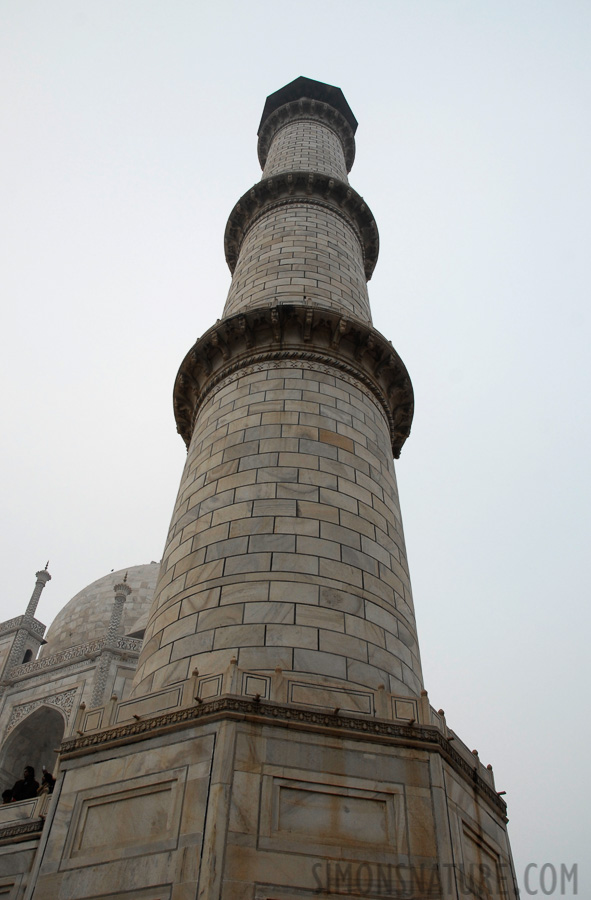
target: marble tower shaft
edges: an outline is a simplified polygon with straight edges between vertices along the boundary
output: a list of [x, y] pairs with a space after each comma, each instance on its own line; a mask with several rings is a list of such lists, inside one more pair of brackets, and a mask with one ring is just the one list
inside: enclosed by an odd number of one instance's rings
[[267, 99], [259, 130], [258, 151], [264, 177], [237, 202], [226, 227], [225, 252], [233, 277], [222, 318], [197, 341], [179, 368], [174, 394], [176, 425], [189, 447], [133, 690], [136, 697], [186, 679], [193, 670], [214, 676], [235, 659], [242, 670], [291, 673], [319, 686], [383, 687], [397, 695], [418, 696], [423, 686], [403, 532], [393, 462], [409, 432], [414, 404], [409, 374], [389, 341], [372, 327], [367, 286], [378, 257], [378, 232], [371, 211], [346, 178], [354, 160], [356, 121], [340, 89], [301, 77]]

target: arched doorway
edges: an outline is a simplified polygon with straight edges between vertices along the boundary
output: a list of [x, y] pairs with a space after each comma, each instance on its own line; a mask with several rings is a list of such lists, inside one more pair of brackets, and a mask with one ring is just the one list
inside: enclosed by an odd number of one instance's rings
[[65, 729], [65, 721], [63, 715], [55, 708], [43, 705], [33, 711], [10, 733], [0, 751], [0, 775], [2, 790], [12, 787], [15, 782], [22, 777], [23, 770], [26, 765], [34, 766], [36, 780], [41, 783], [43, 766], [52, 773], [56, 763], [55, 749], [59, 748]]

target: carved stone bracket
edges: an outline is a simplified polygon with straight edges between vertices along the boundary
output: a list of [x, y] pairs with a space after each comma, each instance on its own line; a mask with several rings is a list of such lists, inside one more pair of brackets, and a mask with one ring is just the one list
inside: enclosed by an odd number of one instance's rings
[[189, 447], [198, 410], [213, 388], [232, 373], [250, 364], [278, 360], [312, 360], [331, 367], [353, 377], [371, 392], [381, 407], [389, 425], [393, 455], [396, 459], [410, 431], [414, 408], [412, 384], [404, 364], [390, 343], [376, 330], [367, 323], [343, 316], [337, 311], [312, 305], [280, 304], [272, 306], [257, 307], [220, 321], [202, 336], [188, 353], [181, 365], [174, 387], [174, 407], [177, 429]]
[[258, 155], [261, 168], [265, 166], [270, 146], [274, 136], [280, 128], [298, 119], [309, 118], [319, 120], [337, 134], [343, 146], [347, 171], [351, 170], [355, 156], [355, 143], [353, 130], [342, 114], [332, 106], [321, 101], [307, 98], [301, 98], [283, 105], [275, 110], [265, 121], [259, 133], [258, 146]]
[[315, 203], [336, 212], [352, 226], [360, 241], [363, 253], [365, 277], [369, 281], [377, 262], [379, 247], [379, 238], [377, 226], [371, 211], [361, 196], [345, 182], [327, 175], [305, 171], [281, 173], [260, 181], [242, 196], [230, 214], [226, 228], [224, 242], [226, 259], [231, 272], [235, 270], [241, 246], [247, 232], [263, 213], [287, 202], [299, 202], [303, 200], [308, 204]]

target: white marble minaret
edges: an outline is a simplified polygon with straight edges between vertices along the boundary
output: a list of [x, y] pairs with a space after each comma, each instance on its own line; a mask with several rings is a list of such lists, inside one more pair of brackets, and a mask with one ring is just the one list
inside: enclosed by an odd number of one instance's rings
[[406, 369], [390, 343], [372, 327], [367, 288], [378, 254], [378, 232], [370, 209], [346, 180], [354, 158], [356, 121], [340, 89], [301, 78], [268, 98], [259, 130], [259, 154], [264, 178], [242, 197], [230, 215], [225, 238], [226, 255], [233, 277], [222, 319], [199, 340], [183, 361], [175, 388], [175, 412], [188, 452], [136, 681], [136, 695], [185, 679], [194, 667], [211, 674], [223, 671], [233, 656], [243, 669], [297, 674], [300, 681], [326, 687], [385, 688], [400, 695], [419, 696], [423, 684], [393, 460], [409, 432], [413, 408], [412, 388]]
[[259, 155], [264, 177], [241, 198], [231, 213], [225, 235], [226, 256], [233, 276], [223, 315], [186, 355], [174, 388], [175, 415], [188, 452], [131, 697], [81, 709], [60, 753], [61, 775], [25, 900], [315, 900], [332, 897], [514, 900], [516, 892], [506, 828], [506, 805], [496, 791], [492, 771], [449, 729], [442, 710], [434, 711], [424, 690], [393, 461], [409, 433], [414, 403], [409, 375], [391, 343], [373, 328], [366, 285], [378, 258], [378, 232], [370, 210], [346, 179], [354, 158], [356, 121], [340, 89], [300, 77], [267, 99], [259, 131]]

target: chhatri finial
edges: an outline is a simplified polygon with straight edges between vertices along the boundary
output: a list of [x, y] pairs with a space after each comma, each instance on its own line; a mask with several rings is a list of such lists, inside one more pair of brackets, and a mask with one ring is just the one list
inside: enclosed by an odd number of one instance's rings
[[128, 572], [126, 571], [123, 581], [125, 583], [127, 582], [128, 574]]
[[45, 567], [45, 571], [49, 570], [48, 569], [49, 564], [49, 560], [48, 560]]

